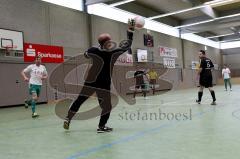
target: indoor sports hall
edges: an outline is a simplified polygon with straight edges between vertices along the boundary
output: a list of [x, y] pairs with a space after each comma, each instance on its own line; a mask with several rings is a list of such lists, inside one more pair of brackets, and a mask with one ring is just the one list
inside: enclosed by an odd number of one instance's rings
[[0, 159], [7, 159], [112, 159], [221, 159], [238, 158], [240, 143], [239, 133], [240, 109], [239, 99], [240, 85], [240, 0], [113, 0], [0, 0], [0, 143]]

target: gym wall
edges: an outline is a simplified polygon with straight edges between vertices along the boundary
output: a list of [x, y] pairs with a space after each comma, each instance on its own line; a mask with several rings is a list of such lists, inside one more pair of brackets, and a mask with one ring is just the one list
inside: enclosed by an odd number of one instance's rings
[[223, 55], [224, 58], [222, 59], [224, 59], [223, 64], [227, 64], [230, 68], [235, 69], [240, 69], [239, 61], [240, 57], [240, 51], [239, 49], [239, 54], [235, 54]]
[[[97, 45], [96, 37], [103, 32], [107, 32], [111, 34], [114, 40], [118, 42], [121, 40], [126, 38], [126, 33], [127, 25], [119, 22], [96, 16], [87, 14], [82, 12], [36, 0], [0, 0], [0, 28], [12, 29], [22, 31], [24, 32], [24, 42], [32, 43], [63, 46], [64, 50], [65, 56], [72, 56], [82, 54], [90, 45]], [[203, 45], [184, 40], [174, 37], [152, 31], [151, 34], [154, 38], [154, 48], [148, 48], [143, 45], [143, 34], [148, 32], [144, 29], [143, 29], [136, 32], [134, 36], [133, 50], [134, 54], [138, 48], [146, 49], [153, 54], [154, 62], [159, 63], [163, 63], [163, 58], [159, 56], [158, 46], [159, 45], [178, 49], [178, 57], [176, 60], [177, 68], [168, 70], [164, 77], [172, 82], [174, 89], [195, 87], [195, 71], [190, 68], [191, 61], [198, 60], [197, 53], [199, 49], [204, 49]], [[23, 58], [6, 58], [0, 55], [1, 68], [18, 68], [18, 71], [14, 73], [6, 69], [1, 69], [1, 74], [4, 74], [6, 78], [0, 78], [1, 87], [0, 98], [0, 107], [7, 103], [2, 95], [4, 91], [3, 83], [8, 81], [9, 78], [13, 79], [9, 85], [13, 85], [11, 93], [12, 101], [17, 101], [11, 105], [20, 104], [21, 99], [24, 100], [23, 96], [18, 100], [14, 100], [14, 97], [19, 94], [25, 92], [24, 97], [27, 92], [26, 84], [22, 84], [25, 86], [15, 86], [16, 80], [20, 81], [16, 85], [21, 85], [22, 81], [20, 74], [20, 71], [28, 64], [23, 64]], [[208, 56], [216, 63], [220, 64], [220, 50], [208, 47]], [[42, 91], [41, 99], [42, 101], [53, 100], [55, 97], [55, 92], [47, 86], [46, 91]], [[67, 77], [66, 82], [76, 81], [76, 79], [84, 79], [82, 78], [76, 78], [76, 72], [80, 76], [82, 76], [82, 70], [78, 69], [77, 71], [72, 71]], [[55, 64], [46, 64], [49, 74], [58, 66]], [[63, 94], [58, 97], [64, 97], [64, 94]], [[182, 51], [184, 49], [184, 57]], [[12, 66], [8, 67], [10, 63]], [[183, 65], [185, 62], [185, 68]], [[77, 81], [80, 83], [83, 81]]]
[[[239, 78], [240, 76], [240, 67], [239, 63], [240, 55], [240, 48], [233, 48], [235, 49], [230, 49], [222, 50], [223, 62], [223, 64], [227, 64], [227, 65], [231, 70], [231, 76], [234, 77]], [[237, 80], [237, 83], [239, 83], [239, 80]]]
[[[184, 41], [183, 45], [184, 49], [184, 59], [185, 65], [184, 74], [183, 79], [184, 77], [183, 83], [181, 86], [181, 88], [196, 86], [196, 71], [191, 69], [191, 65], [192, 61], [199, 61], [198, 55], [198, 51], [201, 50], [205, 50], [205, 46], [203, 45], [192, 42], [185, 40]], [[206, 54], [212, 61], [215, 64], [221, 65], [221, 58], [220, 51], [221, 50], [210, 47], [207, 46]], [[213, 71], [213, 83], [216, 84], [217, 84], [217, 80], [220, 76], [220, 75], [219, 71]]]
[[48, 3], [37, 0], [0, 0], [0, 28], [4, 28], [9, 29], [23, 31], [24, 33], [24, 41], [34, 43], [40, 44], [55, 45], [63, 46], [65, 54], [70, 56], [81, 52], [86, 49], [89, 45], [89, 39], [87, 23], [87, 16], [85, 13], [63, 7]]

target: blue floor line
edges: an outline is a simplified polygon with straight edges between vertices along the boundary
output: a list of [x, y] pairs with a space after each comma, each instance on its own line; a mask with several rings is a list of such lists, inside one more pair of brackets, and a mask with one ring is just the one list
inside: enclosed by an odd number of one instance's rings
[[[129, 136], [121, 138], [121, 139], [114, 141], [110, 143], [105, 144], [94, 147], [81, 152], [79, 152], [68, 157], [65, 159], [77, 159], [83, 157], [85, 157], [91, 154], [105, 149], [110, 148], [115, 145], [132, 141], [148, 134], [153, 133], [162, 129], [163, 128], [168, 127], [175, 124], [176, 123], [180, 123], [175, 121], [176, 122], [173, 122], [167, 123], [155, 128], [149, 129], [144, 130]], [[214, 111], [216, 109], [211, 109], [205, 112], [201, 112], [194, 115], [192, 116], [195, 117], [200, 117], [207, 113]]]

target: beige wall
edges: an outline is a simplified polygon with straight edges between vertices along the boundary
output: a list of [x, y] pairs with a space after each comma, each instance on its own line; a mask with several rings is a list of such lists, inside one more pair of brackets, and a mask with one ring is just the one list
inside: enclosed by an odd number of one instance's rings
[[223, 64], [225, 64], [230, 68], [231, 72], [231, 76], [234, 77], [240, 77], [240, 54], [236, 53], [232, 54], [226, 54], [222, 55], [223, 57]]
[[230, 68], [235, 69], [240, 69], [240, 54], [231, 54], [227, 55], [223, 55], [223, 64], [227, 64]]

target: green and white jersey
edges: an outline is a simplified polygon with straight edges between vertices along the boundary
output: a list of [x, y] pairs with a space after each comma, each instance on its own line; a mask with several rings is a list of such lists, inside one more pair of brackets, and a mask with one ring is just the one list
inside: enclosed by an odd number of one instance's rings
[[24, 73], [29, 73], [30, 75], [29, 85], [30, 84], [37, 85], [42, 85], [42, 76], [47, 75], [47, 72], [45, 66], [42, 65], [38, 66], [35, 64], [31, 64], [33, 65], [30, 65], [24, 69]]

